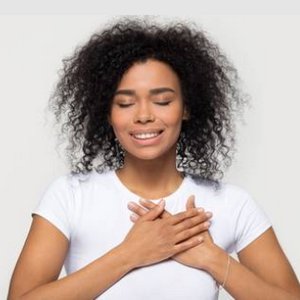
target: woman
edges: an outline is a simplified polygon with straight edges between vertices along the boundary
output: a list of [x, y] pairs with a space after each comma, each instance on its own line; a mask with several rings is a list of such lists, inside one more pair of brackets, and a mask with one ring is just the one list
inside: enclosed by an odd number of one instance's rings
[[[71, 173], [56, 180], [50, 185], [33, 214], [32, 226], [13, 274], [8, 299], [137, 299], [217, 299], [219, 287], [224, 287], [235, 299], [300, 299], [299, 283], [278, 242], [268, 219], [246, 192], [237, 187], [220, 182], [224, 170], [230, 165], [234, 142], [234, 115], [242, 110], [243, 100], [235, 86], [237, 77], [236, 72], [217, 47], [201, 31], [185, 25], [158, 26], [141, 22], [124, 20], [96, 34], [70, 58], [66, 60], [63, 74], [51, 102], [51, 106], [59, 122], [63, 121], [62, 132], [70, 138], [67, 153], [70, 160]], [[68, 276], [57, 279], [64, 263]], [[232, 252], [238, 253], [239, 262], [228, 255]]]

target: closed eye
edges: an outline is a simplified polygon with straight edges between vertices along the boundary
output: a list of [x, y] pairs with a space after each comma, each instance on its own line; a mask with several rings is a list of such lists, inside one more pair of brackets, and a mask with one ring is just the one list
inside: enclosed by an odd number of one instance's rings
[[129, 104], [121, 103], [116, 104], [121, 108], [126, 108], [131, 106], [132, 105], [134, 104], [132, 103], [127, 103]]
[[156, 104], [161, 106], [165, 106], [169, 105], [171, 101], [165, 101], [163, 102], [153, 102]]

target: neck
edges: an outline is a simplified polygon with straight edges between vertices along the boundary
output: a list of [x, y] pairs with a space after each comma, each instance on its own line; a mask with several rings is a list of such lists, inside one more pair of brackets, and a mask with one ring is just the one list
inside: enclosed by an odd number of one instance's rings
[[116, 172], [119, 178], [128, 189], [145, 199], [158, 199], [172, 194], [180, 185], [183, 179], [183, 175], [176, 169], [176, 151], [174, 155], [170, 155], [166, 157], [162, 157], [154, 160], [142, 160], [126, 155], [124, 162], [124, 167]]

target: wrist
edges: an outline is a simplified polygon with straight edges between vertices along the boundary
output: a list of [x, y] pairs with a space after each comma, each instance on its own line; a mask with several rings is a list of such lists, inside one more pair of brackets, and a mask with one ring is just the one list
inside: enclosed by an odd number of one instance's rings
[[224, 275], [227, 267], [228, 261], [228, 253], [221, 248], [217, 246], [215, 246], [210, 253], [210, 254], [207, 258], [205, 263], [202, 269], [211, 274], [215, 279], [217, 281], [222, 284], [224, 280]]
[[113, 249], [112, 250], [120, 261], [126, 272], [129, 272], [134, 269], [138, 267], [138, 265], [136, 262], [135, 257], [136, 256], [132, 255], [132, 251], [122, 243], [121, 243]]

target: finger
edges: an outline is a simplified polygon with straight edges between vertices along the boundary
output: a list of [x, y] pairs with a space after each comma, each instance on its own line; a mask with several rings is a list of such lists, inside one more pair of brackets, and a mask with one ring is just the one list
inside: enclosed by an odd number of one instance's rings
[[189, 249], [197, 246], [201, 244], [204, 240], [202, 236], [195, 236], [183, 242], [176, 244], [174, 248], [175, 254], [185, 251]]
[[137, 203], [133, 202], [129, 202], [127, 206], [129, 210], [130, 210], [134, 213], [139, 216], [141, 216], [145, 215], [148, 211], [148, 210], [138, 205]]
[[175, 243], [179, 243], [180, 242], [188, 239], [201, 233], [205, 231], [207, 231], [211, 224], [210, 221], [206, 221], [206, 222], [201, 223], [191, 228], [185, 230], [177, 234], [176, 237]]
[[165, 201], [163, 199], [161, 200], [160, 200], [159, 204], [154, 207], [147, 212], [146, 214], [141, 217], [140, 217], [138, 221], [150, 221], [154, 220], [160, 216], [164, 210], [165, 205]]
[[193, 208], [197, 207], [195, 205], [195, 197], [196, 196], [192, 195], [188, 198], [186, 205], [186, 208], [187, 210]]
[[133, 214], [130, 215], [130, 220], [134, 223], [136, 223], [138, 221], [139, 217], [139, 216], [133, 213]]
[[199, 212], [198, 209], [194, 208], [186, 211], [181, 212], [174, 215], [169, 218], [172, 225], [174, 225], [181, 222], [186, 219], [191, 218], [195, 216], [200, 213]]
[[[189, 209], [196, 208], [195, 201], [195, 197], [196, 196], [192, 195], [188, 198], [186, 205], [186, 209], [188, 210]], [[200, 212], [202, 212], [205, 210], [202, 208], [198, 208], [199, 213]]]
[[203, 212], [201, 213], [197, 213], [199, 214], [194, 217], [185, 219], [181, 222], [176, 224], [175, 227], [175, 232], [178, 233], [185, 230], [193, 227], [207, 221], [211, 218], [210, 214]]
[[[148, 209], [150, 209], [154, 208], [157, 204], [156, 204], [149, 200], [141, 199], [140, 198], [139, 202], [142, 206]], [[164, 210], [161, 216], [163, 217], [161, 218], [163, 218], [167, 217], [172, 216], [168, 211]]]

